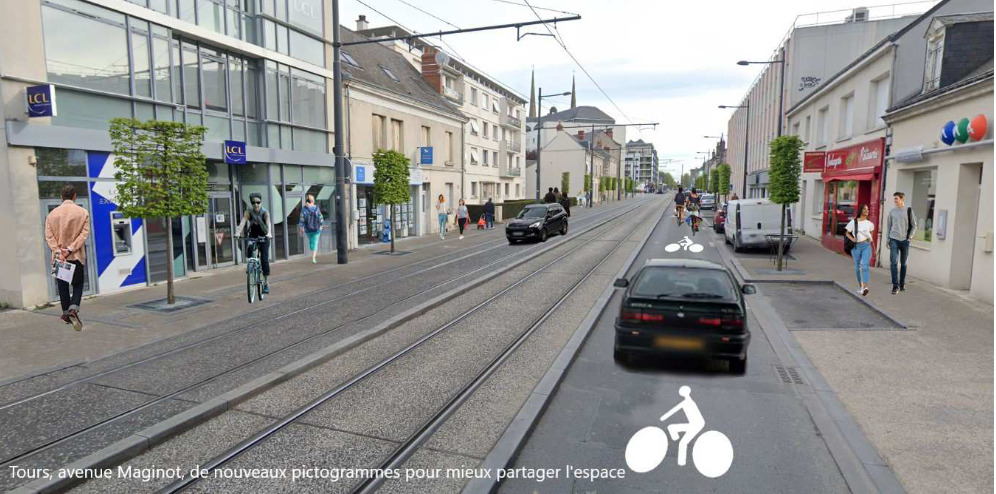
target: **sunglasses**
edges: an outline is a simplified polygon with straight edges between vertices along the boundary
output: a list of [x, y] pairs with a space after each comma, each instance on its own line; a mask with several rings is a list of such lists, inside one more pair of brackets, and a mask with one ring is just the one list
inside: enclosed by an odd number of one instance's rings
[[261, 201], [252, 201], [252, 204], [255, 205], [261, 204]]

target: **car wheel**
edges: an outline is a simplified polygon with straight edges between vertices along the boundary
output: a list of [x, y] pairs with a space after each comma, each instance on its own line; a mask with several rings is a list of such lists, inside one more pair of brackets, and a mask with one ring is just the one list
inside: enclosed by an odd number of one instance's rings
[[746, 357], [743, 359], [734, 359], [728, 361], [729, 365], [729, 369], [732, 374], [737, 375], [743, 375], [746, 373], [747, 365], [747, 359]]
[[509, 244], [510, 245], [514, 245], [518, 242], [517, 241], [512, 239], [507, 239]]
[[539, 241], [542, 242], [546, 242], [548, 235], [548, 234], [545, 228], [543, 228], [540, 233], [539, 236]]
[[568, 223], [565, 221], [560, 233], [562, 235], [566, 235], [568, 231]]
[[725, 235], [725, 231], [724, 233], [724, 242], [727, 246], [728, 245], [731, 243], [728, 236]]

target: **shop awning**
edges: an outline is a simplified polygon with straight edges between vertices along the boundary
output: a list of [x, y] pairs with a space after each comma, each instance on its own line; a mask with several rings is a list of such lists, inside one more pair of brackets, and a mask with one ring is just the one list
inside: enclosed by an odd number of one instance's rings
[[824, 182], [841, 181], [870, 181], [874, 179], [874, 173], [858, 173], [854, 174], [847, 174], [830, 177], [823, 177]]

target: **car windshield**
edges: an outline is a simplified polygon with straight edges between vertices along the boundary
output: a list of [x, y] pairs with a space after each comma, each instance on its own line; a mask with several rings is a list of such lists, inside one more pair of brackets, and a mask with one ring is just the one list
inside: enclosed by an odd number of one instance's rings
[[632, 286], [631, 296], [643, 298], [658, 298], [699, 299], [736, 300], [736, 290], [728, 274], [721, 270], [705, 269], [662, 267], [649, 267], [642, 270]]
[[547, 209], [544, 207], [529, 207], [522, 210], [517, 217], [521, 219], [524, 218], [544, 218], [546, 214]]

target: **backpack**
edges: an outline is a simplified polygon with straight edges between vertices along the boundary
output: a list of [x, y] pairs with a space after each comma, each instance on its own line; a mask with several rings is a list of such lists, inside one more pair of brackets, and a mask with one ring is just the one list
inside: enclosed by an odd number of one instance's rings
[[306, 208], [303, 210], [304, 216], [304, 229], [308, 232], [315, 232], [321, 230], [321, 222], [319, 218], [319, 211], [317, 206], [312, 208]]

